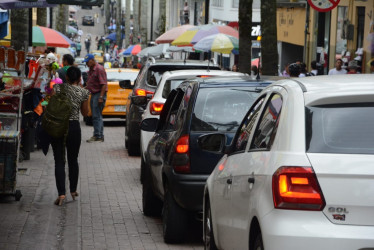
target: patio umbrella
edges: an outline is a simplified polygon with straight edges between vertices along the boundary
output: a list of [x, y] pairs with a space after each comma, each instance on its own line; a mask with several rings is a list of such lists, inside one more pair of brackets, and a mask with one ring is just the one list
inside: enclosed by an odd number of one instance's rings
[[189, 29], [195, 27], [194, 25], [183, 25], [181, 26], [175, 27], [167, 31], [156, 39], [155, 42], [159, 44], [164, 43], [170, 43], [176, 39], [179, 36]]
[[234, 49], [238, 49], [239, 47], [239, 42], [238, 38], [231, 36], [223, 34], [215, 34], [217, 35], [212, 35], [204, 38], [202, 39], [193, 46], [194, 49], [200, 51], [208, 52], [209, 51], [216, 52], [224, 54], [230, 54]]
[[188, 30], [175, 39], [172, 43], [172, 45], [181, 46], [191, 46], [199, 41], [203, 38], [211, 35], [218, 34], [224, 34], [232, 36], [237, 38], [240, 36], [239, 35], [238, 31], [228, 26], [222, 25], [206, 24], [208, 25], [203, 25], [194, 27]]
[[61, 33], [55, 30], [48, 28], [40, 26], [33, 26], [32, 31], [32, 42], [33, 46], [43, 46], [58, 47], [62, 47], [67, 48], [70, 46], [76, 44], [67, 37]]
[[152, 56], [156, 57], [161, 55], [167, 53], [167, 48], [171, 45], [167, 44], [158, 44], [160, 45], [149, 47], [148, 47], [142, 50], [142, 51], [137, 54], [138, 57], [147, 57]]
[[167, 52], [194, 52], [194, 49], [191, 47], [183, 47], [173, 46], [169, 46], [171, 47], [167, 48]]
[[78, 32], [78, 31], [75, 27], [71, 26], [68, 26], [68, 31], [66, 31], [70, 34], [77, 34]]
[[[105, 38], [108, 39], [109, 39], [113, 41], [116, 41], [116, 32], [114, 32], [110, 34]], [[124, 33], [123, 35], [122, 33], [122, 39], [126, 38], [125, 37]]]
[[137, 55], [141, 50], [141, 45], [139, 44], [135, 44], [137, 45], [130, 45], [122, 54], [125, 56]]

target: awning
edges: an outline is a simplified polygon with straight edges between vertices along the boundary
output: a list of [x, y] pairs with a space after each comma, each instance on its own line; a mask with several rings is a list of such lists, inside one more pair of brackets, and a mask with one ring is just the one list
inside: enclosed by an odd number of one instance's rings
[[17, 0], [1, 0], [0, 3], [0, 8], [5, 9], [9, 9], [28, 8], [39, 8], [50, 7], [54, 7], [57, 5], [53, 4], [49, 4], [45, 1], [47, 0], [39, 0], [36, 2], [25, 2]]
[[0, 39], [1, 39], [8, 35], [8, 24], [9, 16], [8, 11], [0, 11]]

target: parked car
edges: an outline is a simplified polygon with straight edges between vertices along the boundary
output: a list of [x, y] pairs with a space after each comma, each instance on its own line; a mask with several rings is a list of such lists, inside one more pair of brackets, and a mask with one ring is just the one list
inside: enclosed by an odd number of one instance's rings
[[[126, 102], [128, 94], [131, 92], [134, 85], [134, 81], [136, 78], [139, 71], [138, 69], [118, 68], [114, 69], [106, 69], [108, 85], [108, 89], [106, 102], [102, 114], [103, 118], [119, 118], [126, 119]], [[84, 119], [87, 125], [92, 125], [92, 116], [90, 108], [88, 115]]]
[[374, 190], [374, 93], [374, 75], [355, 75], [310, 77], [284, 80], [274, 83], [263, 91], [246, 114], [231, 145], [227, 146], [226, 138], [218, 133], [214, 133], [201, 138], [202, 146], [208, 153], [225, 154], [208, 179], [204, 194], [204, 240], [206, 249], [283, 249], [294, 250], [337, 249], [341, 250], [366, 249], [374, 247], [374, 197], [371, 191]]
[[143, 190], [143, 214], [148, 215], [158, 215], [162, 212], [163, 229], [165, 242], [172, 243], [183, 241], [186, 231], [187, 218], [189, 213], [201, 216], [203, 205], [203, 193], [206, 180], [223, 154], [203, 151], [200, 146], [202, 142], [200, 138], [204, 135], [219, 131], [227, 140], [227, 145], [229, 145], [241, 120], [262, 89], [271, 82], [264, 80], [254, 80], [250, 77], [231, 77], [199, 78], [183, 82], [177, 89], [171, 91], [165, 103], [159, 119], [155, 118], [144, 119], [141, 124], [141, 129], [147, 131], [156, 131], [149, 143], [145, 155]]
[[91, 15], [86, 15], [82, 17], [82, 25], [89, 25], [94, 26], [94, 17]]
[[[185, 80], [194, 78], [198, 77], [203, 78], [218, 76], [246, 76], [246, 74], [228, 71], [216, 70], [179, 70], [175, 71], [169, 71], [164, 73], [161, 78], [151, 101], [147, 105], [142, 116], [142, 119], [153, 118], [159, 118], [159, 114], [160, 114], [167, 97], [171, 91], [176, 88]], [[150, 132], [141, 130], [140, 135], [141, 164], [141, 181], [143, 180], [144, 174], [145, 154], [148, 144], [148, 143], [154, 134], [154, 132]]]
[[136, 155], [140, 155], [140, 123], [142, 119], [142, 115], [148, 102], [152, 97], [155, 91], [161, 77], [164, 72], [169, 71], [189, 69], [205, 69], [209, 68], [213, 70], [215, 69], [219, 70], [220, 69], [218, 65], [207, 61], [187, 60], [164, 60], [166, 59], [157, 60], [150, 58], [140, 71], [135, 83], [134, 89], [130, 94], [127, 101], [128, 113], [126, 124], [125, 137], [125, 144], [129, 155], [133, 156]]

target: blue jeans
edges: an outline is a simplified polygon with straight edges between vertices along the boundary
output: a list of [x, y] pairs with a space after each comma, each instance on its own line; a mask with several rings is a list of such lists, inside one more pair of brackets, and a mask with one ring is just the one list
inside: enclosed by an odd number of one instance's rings
[[99, 100], [100, 95], [100, 91], [99, 93], [91, 94], [90, 107], [91, 105], [92, 120], [94, 131], [93, 135], [97, 138], [103, 138], [103, 127], [104, 129], [103, 123], [102, 112], [105, 105], [106, 99], [106, 92], [103, 99], [103, 103], [99, 104], [98, 100]]

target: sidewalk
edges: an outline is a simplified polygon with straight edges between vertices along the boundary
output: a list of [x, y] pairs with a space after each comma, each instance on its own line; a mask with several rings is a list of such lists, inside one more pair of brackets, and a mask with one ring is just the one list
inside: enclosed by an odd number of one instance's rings
[[105, 143], [88, 143], [84, 141], [92, 135], [92, 127], [87, 127], [82, 121], [82, 143], [79, 157], [80, 167], [80, 177], [78, 187], [79, 196], [76, 201], [72, 201], [71, 196], [67, 195], [67, 201], [63, 207], [54, 206], [53, 202], [57, 196], [57, 191], [55, 186], [53, 153], [51, 149], [45, 157], [41, 151], [37, 151], [31, 154], [31, 160], [17, 164], [19, 168], [24, 169], [17, 175], [17, 189], [21, 189], [23, 196], [18, 203], [10, 196], [0, 198], [0, 249], [203, 249], [199, 234], [184, 245], [168, 245], [163, 242], [162, 231], [162, 223], [160, 218], [150, 218], [143, 215], [141, 210], [142, 206], [141, 189], [139, 175], [140, 157], [129, 157], [124, 147], [124, 127], [123, 122], [105, 122]]

